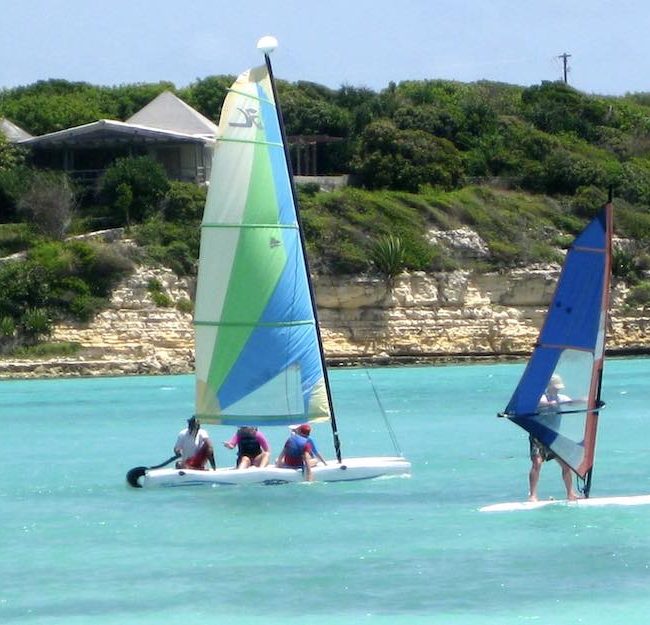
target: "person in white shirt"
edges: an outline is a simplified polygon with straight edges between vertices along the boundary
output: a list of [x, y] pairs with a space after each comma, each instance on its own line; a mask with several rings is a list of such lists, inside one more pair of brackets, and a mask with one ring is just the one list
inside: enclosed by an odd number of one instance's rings
[[200, 427], [200, 421], [194, 416], [187, 420], [188, 427], [179, 432], [176, 443], [174, 446], [174, 453], [181, 457], [176, 464], [177, 468], [196, 469], [205, 470], [208, 462], [214, 471], [216, 465], [213, 448], [207, 431]]
[[[562, 477], [566, 490], [568, 500], [576, 500], [578, 496], [573, 488], [571, 471], [568, 465], [536, 438], [531, 435], [529, 439], [531, 466], [529, 474], [529, 501], [538, 501], [537, 489], [542, 465], [546, 461], [554, 459], [561, 465]], [[546, 390], [539, 401], [539, 408], [549, 414], [555, 412], [559, 415], [560, 405], [574, 403], [569, 396], [560, 392], [566, 388], [559, 374], [553, 374], [550, 379]]]

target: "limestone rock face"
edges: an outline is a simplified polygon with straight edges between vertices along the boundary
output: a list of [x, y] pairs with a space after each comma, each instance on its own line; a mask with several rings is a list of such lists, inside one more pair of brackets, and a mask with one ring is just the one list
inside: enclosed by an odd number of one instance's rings
[[[560, 269], [557, 265], [481, 275], [465, 271], [430, 274], [419, 272], [401, 274], [390, 286], [381, 278], [366, 276], [315, 276], [314, 283], [326, 356], [333, 361], [346, 362], [369, 358], [381, 361], [396, 359], [458, 358], [464, 356], [526, 355], [531, 351], [555, 287]], [[110, 308], [99, 314], [89, 324], [65, 324], [56, 328], [53, 340], [77, 342], [82, 346], [81, 353], [72, 359], [60, 358], [45, 362], [0, 361], [0, 377], [24, 377], [178, 373], [191, 372], [194, 366], [192, 315], [173, 306], [157, 307], [146, 286], [155, 278], [162, 286], [162, 290], [174, 304], [192, 298], [193, 285], [164, 269], [140, 268], [113, 292]], [[650, 312], [627, 308], [622, 304], [627, 291], [624, 285], [615, 285], [612, 291], [608, 348], [643, 351], [650, 343]]]

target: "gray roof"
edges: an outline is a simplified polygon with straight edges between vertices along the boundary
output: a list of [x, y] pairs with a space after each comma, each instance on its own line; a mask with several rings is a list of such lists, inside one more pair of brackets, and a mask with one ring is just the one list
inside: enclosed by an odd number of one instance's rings
[[158, 143], [171, 141], [193, 143], [203, 143], [210, 142], [210, 137], [154, 128], [123, 122], [103, 119], [95, 122], [26, 139], [19, 142], [21, 145], [42, 147], [82, 144], [99, 146], [121, 140], [139, 143]]
[[0, 133], [4, 134], [9, 142], [14, 143], [32, 137], [30, 134], [15, 124], [4, 118], [0, 118]]
[[218, 129], [217, 125], [181, 100], [171, 92], [165, 91], [127, 120], [126, 123], [174, 131], [190, 135], [199, 135], [214, 138]]

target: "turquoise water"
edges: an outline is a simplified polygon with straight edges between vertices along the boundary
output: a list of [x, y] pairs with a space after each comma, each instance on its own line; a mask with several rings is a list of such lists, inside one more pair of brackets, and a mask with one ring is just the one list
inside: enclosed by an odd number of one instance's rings
[[[128, 489], [123, 478], [130, 467], [167, 460], [178, 431], [192, 410], [193, 381], [190, 376], [0, 382], [3, 464], [0, 485], [0, 622], [5, 624], [92, 625], [216, 623], [245, 625], [342, 624], [576, 624], [646, 623], [650, 605], [650, 506], [577, 509], [551, 507], [535, 511], [485, 514], [477, 511], [483, 505], [526, 498], [528, 462], [526, 433], [493, 415], [504, 407], [523, 367], [515, 364], [380, 369], [333, 371], [332, 382], [345, 451], [349, 456], [393, 453], [370, 380], [413, 468], [413, 478], [352, 483], [146, 490]], [[602, 398], [608, 402], [601, 421], [592, 496], [650, 493], [650, 359], [611, 360], [607, 364]], [[542, 470], [540, 497], [562, 497], [559, 466], [550, 464]], [[316, 425], [314, 434], [323, 452], [332, 448], [328, 426]], [[217, 444], [231, 436], [231, 428], [209, 427]], [[287, 431], [266, 430], [276, 453]], [[234, 461], [234, 453], [218, 446], [217, 461], [224, 466]]]

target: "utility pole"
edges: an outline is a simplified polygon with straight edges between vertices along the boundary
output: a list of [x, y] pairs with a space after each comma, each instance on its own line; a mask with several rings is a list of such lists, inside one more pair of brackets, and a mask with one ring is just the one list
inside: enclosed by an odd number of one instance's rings
[[562, 54], [557, 57], [563, 59], [563, 80], [566, 85], [568, 82], [567, 78], [568, 68], [567, 66], [568, 60], [571, 56], [571, 54], [567, 54], [566, 52]]

